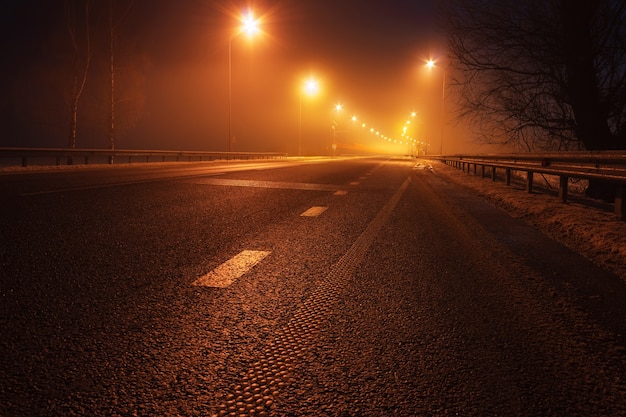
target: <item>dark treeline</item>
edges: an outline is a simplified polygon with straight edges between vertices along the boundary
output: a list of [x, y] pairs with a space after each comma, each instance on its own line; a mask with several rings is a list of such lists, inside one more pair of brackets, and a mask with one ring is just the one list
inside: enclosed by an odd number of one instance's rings
[[[110, 147], [114, 135], [122, 135], [136, 123], [143, 101], [143, 77], [150, 64], [150, 18], [158, 3], [144, 0], [118, 0], [106, 1], [80, 0], [36, 1], [32, 0], [27, 2], [14, 1], [4, 2], [1, 25], [3, 59], [0, 68], [0, 82], [3, 93], [0, 102], [0, 125], [2, 129], [1, 146]], [[77, 135], [72, 139], [72, 121], [75, 114]], [[112, 130], [111, 109], [115, 109], [115, 130]], [[114, 56], [114, 71], [111, 73], [111, 60]], [[116, 89], [112, 97], [112, 81]]]

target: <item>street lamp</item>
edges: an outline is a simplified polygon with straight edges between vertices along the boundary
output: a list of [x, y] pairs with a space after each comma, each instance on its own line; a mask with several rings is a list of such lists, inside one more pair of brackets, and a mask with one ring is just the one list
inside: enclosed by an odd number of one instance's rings
[[354, 131], [354, 126], [356, 123], [358, 119], [359, 118], [355, 115], [354, 114], [351, 118], [352, 123], [349, 127], [348, 130], [348, 136], [349, 140], [352, 140]]
[[[332, 123], [333, 137], [333, 142], [332, 146], [333, 152], [333, 157], [335, 157], [336, 147], [337, 149], [336, 142], [336, 122], [332, 119], [333, 125]], [[334, 111], [338, 112], [342, 110], [343, 106], [341, 104], [337, 104], [334, 108]]]
[[319, 86], [316, 80], [310, 78], [306, 80], [300, 92], [299, 109], [299, 139], [298, 156], [301, 156], [302, 128], [302, 98], [304, 93], [310, 96], [317, 94], [318, 90], [319, 90]]
[[429, 69], [436, 68], [441, 69], [443, 74], [442, 83], [442, 96], [441, 119], [441, 130], [440, 151], [440, 155], [443, 155], [443, 137], [444, 125], [445, 103], [445, 84], [446, 72], [444, 68], [436, 66], [434, 60], [431, 59], [427, 61], [426, 65]]
[[229, 89], [229, 107], [228, 130], [228, 140], [229, 152], [232, 152], [232, 136], [231, 132], [232, 110], [232, 39], [242, 33], [246, 33], [250, 38], [259, 32], [258, 26], [259, 22], [250, 11], [249, 13], [241, 18], [242, 25], [237, 32], [233, 33], [229, 38], [228, 45], [228, 63], [229, 79], [228, 83]]

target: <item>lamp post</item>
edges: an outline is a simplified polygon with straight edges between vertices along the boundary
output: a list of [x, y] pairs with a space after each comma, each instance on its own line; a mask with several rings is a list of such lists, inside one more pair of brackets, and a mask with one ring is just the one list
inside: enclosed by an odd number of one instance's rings
[[302, 98], [305, 93], [310, 96], [314, 95], [318, 92], [319, 88], [317, 81], [312, 78], [305, 81], [303, 87], [300, 91], [299, 98], [299, 133], [298, 152], [298, 156], [301, 156], [302, 130]]
[[354, 126], [356, 123], [358, 119], [359, 118], [355, 115], [354, 114], [351, 118], [352, 123], [349, 128], [348, 131], [348, 136], [349, 140], [353, 140]]
[[238, 31], [230, 35], [228, 42], [228, 71], [229, 77], [228, 81], [229, 93], [229, 106], [228, 129], [228, 148], [229, 152], [232, 152], [232, 136], [231, 132], [232, 110], [232, 42], [233, 38], [244, 32], [250, 37], [259, 32], [258, 24], [258, 20], [254, 18], [253, 13], [247, 12], [249, 13], [241, 18], [242, 25]]
[[441, 70], [443, 74], [442, 83], [442, 90], [441, 121], [441, 130], [440, 151], [440, 155], [443, 155], [443, 137], [444, 125], [445, 103], [445, 86], [446, 72], [444, 68], [436, 66], [435, 61], [431, 60], [427, 61], [426, 65], [429, 69], [436, 68]]
[[[333, 118], [332, 122], [333, 122], [332, 126], [333, 134], [333, 142], [332, 147], [333, 153], [333, 157], [335, 157], [336, 150], [337, 146], [336, 143], [336, 123]], [[337, 104], [334, 108], [334, 111], [338, 112], [342, 110], [343, 106], [341, 104]]]

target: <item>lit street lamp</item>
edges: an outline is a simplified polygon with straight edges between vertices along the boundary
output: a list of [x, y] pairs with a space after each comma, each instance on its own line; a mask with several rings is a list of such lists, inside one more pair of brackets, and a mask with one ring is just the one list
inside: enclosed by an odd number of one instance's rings
[[301, 89], [299, 97], [300, 97], [299, 104], [299, 139], [298, 156], [301, 156], [302, 128], [302, 98], [305, 93], [310, 96], [317, 94], [319, 87], [318, 83], [314, 79], [310, 78], [304, 83], [303, 89]]
[[[336, 123], [333, 118], [332, 122], [333, 122], [332, 126], [333, 134], [333, 142], [332, 146], [333, 152], [333, 157], [335, 157], [336, 150], [337, 146], [336, 143]], [[343, 106], [341, 104], [337, 104], [334, 108], [334, 111], [338, 112], [342, 110]]]
[[427, 61], [426, 66], [430, 69], [434, 68], [438, 68], [442, 70], [443, 75], [442, 82], [442, 97], [441, 120], [441, 130], [440, 151], [440, 155], [443, 155], [443, 137], [444, 125], [445, 103], [445, 84], [446, 72], [444, 68], [436, 66], [434, 61], [432, 59]]
[[229, 82], [228, 80], [229, 90], [229, 107], [228, 130], [228, 140], [229, 152], [232, 152], [232, 136], [231, 131], [232, 109], [232, 42], [233, 38], [245, 32], [250, 38], [260, 31], [258, 27], [259, 21], [255, 19], [252, 13], [248, 12], [249, 13], [241, 18], [242, 25], [238, 31], [229, 37], [228, 46]]

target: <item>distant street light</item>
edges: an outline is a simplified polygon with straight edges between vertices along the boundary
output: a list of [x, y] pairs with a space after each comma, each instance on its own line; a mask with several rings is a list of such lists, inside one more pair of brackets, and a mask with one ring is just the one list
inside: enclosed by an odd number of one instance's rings
[[259, 21], [253, 17], [252, 12], [247, 12], [249, 13], [241, 18], [242, 25], [238, 31], [230, 36], [228, 41], [229, 79], [229, 108], [228, 131], [228, 140], [229, 152], [232, 152], [232, 136], [231, 131], [232, 109], [232, 39], [242, 33], [246, 33], [250, 38], [259, 32]]
[[[336, 143], [336, 123], [333, 118], [332, 122], [333, 122], [332, 126], [333, 134], [333, 142], [332, 147], [333, 153], [333, 157], [335, 157], [336, 150], [337, 146]], [[343, 106], [341, 104], [337, 104], [334, 109], [334, 111], [338, 113], [338, 112], [342, 110]]]
[[441, 119], [441, 130], [440, 151], [440, 155], [443, 155], [443, 138], [444, 126], [445, 104], [445, 86], [446, 72], [444, 68], [436, 66], [434, 60], [431, 59], [427, 61], [426, 65], [429, 69], [436, 68], [441, 69], [443, 74], [442, 83], [442, 96]]
[[302, 98], [305, 93], [310, 96], [316, 95], [319, 89], [319, 86], [316, 80], [310, 78], [306, 80], [300, 92], [299, 97], [300, 98], [299, 103], [299, 139], [298, 156], [302, 155], [301, 151], [302, 135]]

